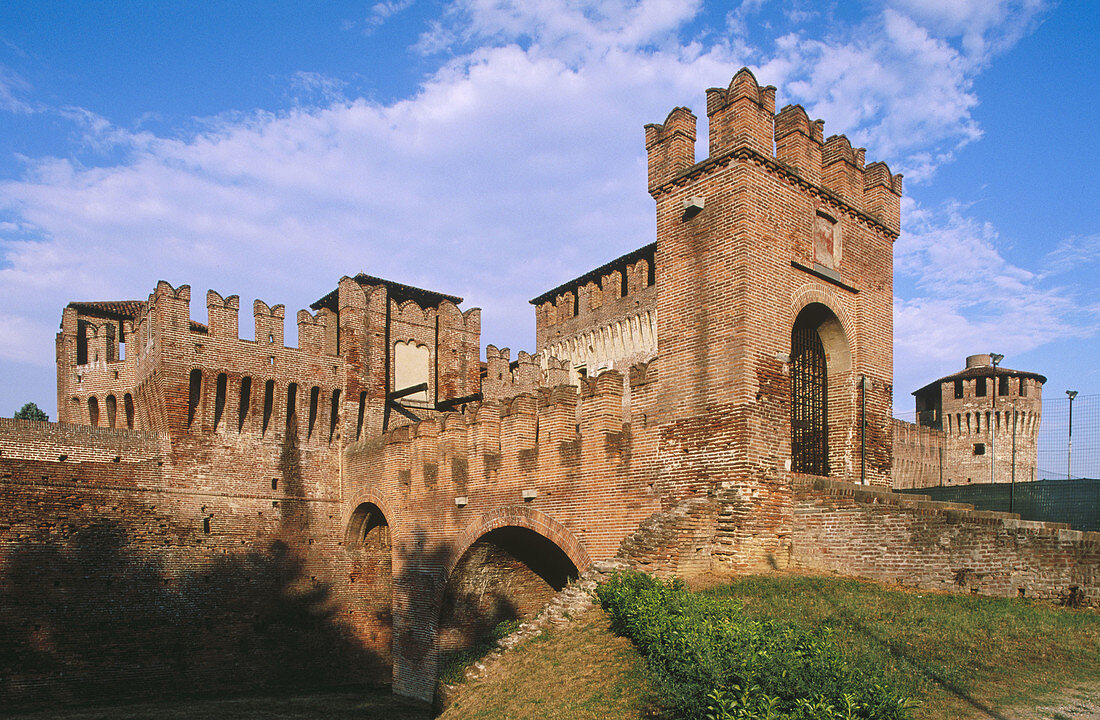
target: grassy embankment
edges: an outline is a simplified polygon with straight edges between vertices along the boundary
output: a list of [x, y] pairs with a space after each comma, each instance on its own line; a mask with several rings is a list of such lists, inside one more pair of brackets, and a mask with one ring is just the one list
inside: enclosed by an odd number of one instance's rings
[[[817, 577], [772, 575], [745, 578], [701, 592], [708, 603], [733, 599], [745, 620], [771, 620], [813, 637], [827, 635], [854, 673], [885, 677], [900, 695], [910, 696], [920, 704], [910, 712], [919, 720], [946, 720], [950, 718], [997, 718], [1005, 708], [1032, 706], [1045, 695], [1068, 687], [1100, 685], [1100, 612], [1058, 608], [1047, 602], [910, 591], [860, 581]], [[576, 623], [552, 631], [507, 655], [492, 675], [462, 690], [443, 718], [600, 718], [628, 720], [649, 717], [661, 698], [640, 654], [630, 642], [611, 633], [609, 617], [598, 609]]]

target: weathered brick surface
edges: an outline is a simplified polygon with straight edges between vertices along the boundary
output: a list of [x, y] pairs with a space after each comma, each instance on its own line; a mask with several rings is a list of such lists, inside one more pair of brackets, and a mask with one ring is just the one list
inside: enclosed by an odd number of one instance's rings
[[977, 511], [965, 504], [934, 502], [920, 496], [894, 494], [821, 479], [797, 484], [794, 497], [795, 528], [792, 559], [794, 566], [934, 589], [970, 591], [993, 595], [1057, 598], [1075, 585], [1093, 601], [1100, 597], [1100, 533], [1074, 531], [1065, 525], [1020, 520], [1016, 514]]

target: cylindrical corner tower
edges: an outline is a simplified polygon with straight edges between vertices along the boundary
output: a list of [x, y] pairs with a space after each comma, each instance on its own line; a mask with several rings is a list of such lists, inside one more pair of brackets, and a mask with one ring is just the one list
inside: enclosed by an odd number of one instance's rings
[[965, 369], [929, 384], [915, 392], [918, 424], [942, 430], [944, 434], [943, 463], [943, 485], [1032, 481], [1037, 479], [1037, 440], [1041, 414], [1042, 387], [1047, 378], [1036, 373], [995, 366], [989, 354], [967, 356]]

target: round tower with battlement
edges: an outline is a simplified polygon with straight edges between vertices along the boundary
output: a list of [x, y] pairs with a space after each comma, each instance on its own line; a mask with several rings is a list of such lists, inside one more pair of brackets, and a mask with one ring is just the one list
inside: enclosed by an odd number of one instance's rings
[[915, 391], [917, 424], [940, 430], [944, 433], [943, 460], [943, 485], [1020, 482], [1037, 480], [1037, 440], [1041, 414], [1042, 387], [1047, 378], [1036, 373], [995, 366], [989, 353], [967, 356], [965, 369], [937, 380]]

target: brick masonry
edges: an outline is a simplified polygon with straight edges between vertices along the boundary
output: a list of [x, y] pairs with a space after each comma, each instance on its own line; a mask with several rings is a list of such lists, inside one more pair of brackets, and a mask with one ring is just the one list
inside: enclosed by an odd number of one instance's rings
[[968, 356], [965, 369], [931, 383], [913, 393], [916, 398], [916, 423], [894, 420], [894, 487], [899, 489], [989, 483], [1027, 482], [1038, 480], [1038, 436], [1042, 410], [1042, 388], [1046, 378], [1039, 374], [993, 366], [989, 354]]
[[[458, 309], [462, 299], [362, 275], [348, 278], [298, 316], [299, 348], [283, 346], [284, 307], [254, 303], [255, 339], [237, 337], [239, 299], [209, 291], [206, 324], [190, 321], [191, 288], [161, 282], [144, 301], [76, 302], [65, 309], [57, 342], [59, 424], [0, 421], [0, 702], [29, 705], [130, 695], [381, 681], [407, 696], [430, 700], [446, 654], [468, 647], [499, 621], [526, 618], [568, 580], [617, 555], [658, 572], [695, 575], [800, 567], [999, 594], [1052, 595], [1071, 582], [1098, 597], [1096, 541], [1091, 535], [892, 495], [892, 244], [899, 231], [901, 179], [793, 106], [774, 111], [775, 92], [742, 69], [727, 87], [708, 90], [709, 157], [695, 162], [695, 116], [684, 107], [645, 129], [650, 191], [656, 202], [656, 242], [536, 299], [537, 353], [488, 347], [480, 363], [480, 311]], [[826, 477], [795, 473], [792, 454], [792, 344], [794, 327], [810, 330], [822, 347]], [[651, 314], [641, 338], [656, 341], [657, 356], [629, 366], [637, 308]], [[595, 339], [590, 356], [555, 357], [550, 349]], [[594, 358], [613, 368], [586, 378], [573, 370]]]

